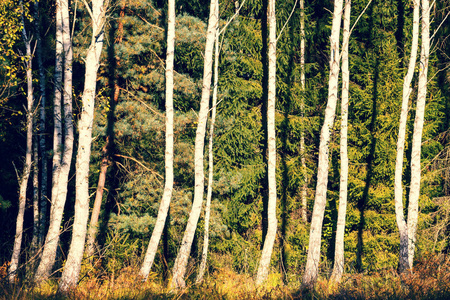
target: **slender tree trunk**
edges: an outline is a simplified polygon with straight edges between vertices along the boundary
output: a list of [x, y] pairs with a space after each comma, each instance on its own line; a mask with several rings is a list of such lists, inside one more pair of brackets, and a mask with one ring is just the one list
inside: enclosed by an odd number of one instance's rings
[[429, 0], [422, 0], [422, 42], [419, 72], [418, 93], [412, 145], [411, 162], [411, 179], [408, 210], [408, 218], [407, 222], [408, 226], [408, 255], [409, 265], [412, 269], [413, 264], [415, 248], [418, 217], [418, 205], [420, 192], [421, 170], [421, 147], [427, 89], [427, 78], [429, 58], [430, 39], [429, 32], [429, 28], [430, 22], [429, 18], [430, 14]]
[[340, 282], [344, 271], [344, 240], [346, 219], [348, 180], [348, 155], [347, 146], [348, 124], [349, 89], [349, 70], [348, 53], [350, 33], [351, 0], [347, 0], [344, 10], [343, 33], [342, 62], [342, 83], [341, 116], [340, 151], [341, 166], [340, 177], [339, 205], [337, 225], [336, 229], [335, 248], [334, 265], [332, 275], [332, 279], [336, 282]]
[[268, 59], [269, 63], [268, 90], [267, 120], [268, 142], [268, 187], [269, 191], [268, 206], [268, 227], [256, 278], [256, 284], [259, 285], [265, 281], [268, 275], [269, 271], [271, 257], [276, 236], [277, 227], [276, 208], [277, 197], [276, 190], [276, 145], [275, 122], [276, 83], [276, 27], [275, 4], [275, 0], [269, 0], [267, 13], [269, 32], [269, 44]]
[[123, 36], [123, 21], [125, 6], [125, 2], [122, 1], [119, 14], [118, 23], [118, 28], [112, 25], [109, 29], [109, 35], [112, 41], [114, 38], [114, 43], [108, 46], [109, 73], [109, 85], [113, 87], [109, 103], [110, 107], [107, 118], [107, 133], [106, 142], [103, 148], [103, 155], [95, 199], [88, 230], [86, 244], [86, 256], [92, 258], [94, 253], [96, 240], [98, 231], [98, 220], [100, 214], [108, 168], [114, 163], [114, 157], [115, 146], [114, 133], [115, 107], [119, 100], [120, 90], [116, 70], [118, 63], [114, 50], [115, 44], [121, 43]]
[[36, 26], [34, 26], [36, 38], [36, 58], [38, 63], [39, 77], [39, 84], [40, 106], [39, 110], [40, 114], [40, 119], [38, 129], [39, 147], [40, 159], [41, 163], [40, 168], [41, 177], [40, 186], [40, 207], [39, 222], [40, 226], [39, 233], [38, 245], [41, 246], [44, 240], [46, 227], [47, 215], [47, 207], [48, 195], [47, 182], [48, 178], [47, 173], [47, 160], [46, 137], [45, 138], [46, 130], [46, 114], [45, 110], [46, 102], [46, 80], [45, 71], [42, 59], [42, 43], [40, 30], [41, 20], [39, 12], [39, 1], [34, 1], [35, 12], [34, 13], [34, 17], [37, 22]]
[[[70, 33], [69, 5], [68, 0], [58, 0], [56, 14], [56, 55], [55, 78], [54, 121], [53, 165], [52, 192], [52, 203], [50, 215], [50, 222], [40, 263], [35, 275], [35, 281], [39, 282], [48, 278], [50, 274], [55, 261], [57, 246], [59, 241], [60, 229], [67, 193], [69, 172], [72, 158], [74, 137], [72, 115], [72, 49]], [[64, 68], [64, 89], [62, 86], [62, 76]], [[61, 101], [63, 98], [63, 116], [61, 113]], [[64, 119], [64, 134], [62, 128], [62, 118]], [[62, 137], [64, 135], [64, 145], [62, 142]]]
[[300, 110], [302, 120], [302, 124], [300, 140], [300, 150], [303, 181], [301, 188], [301, 199], [302, 211], [301, 213], [302, 219], [306, 224], [307, 220], [307, 178], [305, 142], [305, 113], [304, 115], [305, 107], [305, 82], [306, 84], [305, 75], [305, 21], [304, 4], [304, 0], [300, 0], [300, 33], [301, 37], [300, 46], [300, 78], [301, 90], [302, 94], [301, 97]]
[[40, 228], [39, 219], [39, 171], [38, 164], [39, 160], [38, 149], [38, 141], [35, 135], [33, 138], [33, 232], [31, 246], [31, 256], [35, 255], [39, 247], [39, 232]]
[[419, 19], [420, 17], [419, 0], [413, 0], [414, 4], [413, 19], [413, 26], [411, 51], [407, 74], [405, 75], [403, 85], [403, 91], [401, 111], [399, 125], [399, 129], [397, 145], [397, 150], [394, 187], [396, 219], [400, 237], [399, 270], [401, 273], [411, 268], [408, 257], [408, 230], [403, 211], [403, 195], [402, 180], [403, 168], [404, 150], [408, 109], [409, 99], [412, 89], [411, 84], [414, 73], [414, 69], [416, 64], [419, 33]]
[[92, 0], [92, 35], [91, 44], [88, 50], [86, 58], [85, 84], [82, 99], [82, 111], [80, 119], [78, 123], [79, 135], [78, 148], [76, 166], [76, 196], [74, 220], [71, 244], [59, 285], [59, 290], [65, 292], [77, 285], [84, 251], [89, 213], [89, 164], [91, 151], [92, 135], [92, 127], [94, 115], [94, 109], [96, 90], [97, 73], [99, 66], [99, 62], [103, 44], [105, 17], [105, 12], [106, 8], [103, 5], [103, 0]]
[[[213, 144], [214, 130], [216, 115], [216, 111], [218, 88], [219, 57], [219, 21], [217, 24], [215, 38], [214, 72], [214, 82], [211, 117], [210, 124], [209, 141], [208, 154], [209, 160], [208, 173], [208, 183], [206, 204], [205, 208], [204, 231], [204, 237], [202, 255], [201, 262], [198, 274], [196, 280], [197, 283], [202, 282], [206, 268], [207, 259], [209, 243], [209, 229], [210, 217], [211, 203], [213, 183], [214, 165], [213, 158]], [[216, 5], [216, 15], [219, 16], [219, 1], [217, 0]], [[238, 9], [237, 13], [240, 11]]]
[[104, 188], [105, 186], [107, 170], [110, 163], [109, 155], [108, 150], [110, 141], [108, 136], [106, 142], [102, 150], [103, 156], [101, 163], [100, 171], [94, 204], [92, 211], [87, 235], [86, 244], [86, 256], [91, 258], [94, 253], [95, 244], [95, 240], [97, 233], [98, 220], [100, 214]]
[[335, 0], [330, 41], [330, 70], [327, 107], [325, 113], [324, 123], [321, 132], [319, 150], [317, 182], [315, 200], [311, 224], [307, 261], [303, 278], [303, 286], [308, 287], [312, 287], [317, 280], [319, 267], [321, 242], [322, 227], [326, 202], [327, 185], [328, 179], [329, 157], [329, 149], [328, 145], [330, 140], [330, 131], [333, 125], [334, 121], [337, 100], [338, 88], [339, 66], [339, 44], [340, 26], [342, 15], [343, 0]]
[[[26, 200], [26, 196], [28, 181], [32, 165], [32, 158], [33, 112], [33, 104], [34, 100], [33, 97], [32, 74], [31, 42], [27, 35], [25, 28], [24, 16], [24, 12], [22, 12], [22, 34], [26, 49], [26, 67], [27, 89], [27, 120], [26, 149], [25, 162], [19, 185], [19, 206], [16, 224], [16, 231], [12, 256], [9, 268], [9, 279], [10, 283], [14, 283], [17, 273], [19, 262], [23, 233], [23, 225]], [[22, 7], [22, 2], [20, 2], [20, 3]]]
[[181, 288], [185, 286], [184, 276], [186, 272], [187, 265], [195, 232], [202, 207], [204, 188], [204, 168], [203, 164], [204, 152], [204, 144], [207, 118], [208, 114], [211, 83], [214, 40], [218, 19], [215, 8], [216, 4], [216, 0], [211, 0], [210, 5], [210, 13], [208, 23], [204, 61], [203, 85], [195, 143], [195, 161], [194, 165], [195, 173], [195, 179], [194, 198], [186, 229], [182, 241], [180, 249], [176, 258], [173, 270], [173, 276], [171, 284], [172, 289]]
[[163, 195], [158, 212], [157, 218], [143, 263], [139, 274], [146, 279], [151, 269], [157, 250], [160, 239], [164, 229], [169, 209], [172, 196], [174, 176], [173, 169], [174, 150], [173, 147], [174, 140], [173, 125], [174, 119], [173, 100], [174, 78], [173, 80], [174, 64], [175, 28], [175, 0], [168, 0], [168, 16], [167, 39], [166, 72], [166, 134], [165, 139], [166, 143], [165, 158], [165, 186]]

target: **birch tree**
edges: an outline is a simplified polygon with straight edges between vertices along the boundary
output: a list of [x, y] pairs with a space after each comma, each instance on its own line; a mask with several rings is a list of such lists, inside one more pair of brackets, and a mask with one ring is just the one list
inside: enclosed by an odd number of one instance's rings
[[[98, 231], [99, 215], [100, 215], [108, 168], [115, 164], [114, 158], [115, 144], [114, 136], [115, 108], [119, 100], [120, 90], [116, 70], [119, 60], [115, 55], [114, 49], [114, 51], [108, 51], [108, 59], [112, 60], [109, 66], [110, 77], [109, 81], [112, 86], [114, 86], [112, 98], [110, 97], [109, 105], [110, 107], [107, 118], [107, 133], [106, 142], [102, 150], [103, 154], [95, 198], [90, 220], [86, 241], [86, 256], [91, 258], [94, 253], [96, 240]], [[117, 29], [115, 28], [109, 28], [110, 32], [112, 33], [117, 31], [118, 35], [115, 40], [114, 43], [109, 45], [113, 50], [115, 45], [121, 43], [123, 39], [123, 20], [125, 8], [125, 2], [122, 2], [120, 9]]]
[[156, 221], [144, 260], [143, 264], [140, 270], [140, 275], [146, 279], [151, 269], [161, 236], [163, 232], [169, 209], [172, 196], [174, 176], [173, 168], [174, 152], [174, 135], [173, 131], [174, 115], [173, 102], [174, 78], [174, 58], [175, 36], [175, 0], [168, 0], [168, 16], [167, 39], [166, 69], [166, 86], [165, 90], [166, 110], [166, 125], [165, 141], [166, 145], [165, 156], [165, 186]]
[[332, 275], [332, 279], [339, 283], [344, 272], [344, 240], [346, 219], [347, 201], [348, 177], [348, 153], [347, 146], [348, 124], [349, 89], [349, 70], [348, 49], [350, 33], [351, 0], [347, 0], [344, 10], [343, 31], [342, 64], [342, 88], [341, 111], [340, 151], [340, 168], [341, 166], [340, 175], [339, 206], [336, 231], [334, 263]]
[[92, 0], [92, 9], [88, 6], [86, 7], [90, 13], [92, 20], [92, 32], [91, 43], [86, 56], [85, 71], [85, 81], [82, 99], [82, 110], [80, 119], [78, 123], [79, 136], [76, 163], [76, 189], [75, 212], [71, 244], [59, 285], [59, 290], [64, 292], [77, 285], [81, 266], [82, 257], [83, 257], [89, 212], [89, 164], [91, 151], [92, 135], [92, 129], [94, 114], [94, 108], [96, 91], [97, 73], [99, 66], [99, 62], [103, 44], [105, 17], [105, 9], [103, 0]]
[[[208, 182], [206, 203], [205, 207], [204, 228], [204, 237], [201, 261], [198, 274], [195, 282], [202, 282], [206, 268], [207, 259], [209, 243], [209, 231], [210, 215], [212, 192], [214, 168], [213, 151], [213, 141], [216, 112], [218, 88], [219, 57], [219, 22], [217, 22], [215, 38], [214, 70], [214, 82], [213, 86], [212, 109], [211, 113], [209, 137], [208, 152]], [[216, 3], [216, 15], [219, 16], [219, 0]], [[236, 16], [239, 12], [239, 6], [236, 9]], [[239, 5], [238, 0], [234, 4]]]
[[319, 149], [316, 192], [311, 224], [307, 260], [303, 280], [303, 285], [307, 287], [313, 286], [317, 279], [320, 257], [321, 241], [322, 227], [326, 202], [329, 162], [329, 151], [330, 131], [333, 125], [334, 121], [337, 100], [339, 69], [339, 43], [340, 27], [342, 15], [343, 0], [335, 0], [330, 40], [330, 69], [327, 106], [325, 112], [324, 123], [321, 130]]
[[408, 257], [408, 227], [404, 216], [403, 207], [403, 193], [402, 180], [403, 168], [404, 150], [406, 131], [407, 120], [409, 100], [412, 89], [411, 84], [414, 73], [417, 57], [419, 30], [419, 19], [420, 15], [419, 0], [413, 0], [414, 5], [413, 16], [413, 25], [411, 51], [407, 73], [404, 78], [401, 110], [400, 117], [397, 145], [397, 150], [395, 170], [394, 188], [395, 206], [396, 220], [400, 237], [399, 272], [404, 272], [411, 267]]
[[[54, 126], [52, 186], [52, 194], [49, 226], [45, 241], [40, 263], [35, 274], [35, 281], [39, 282], [45, 280], [49, 277], [55, 260], [58, 242], [59, 242], [60, 229], [67, 193], [67, 186], [73, 150], [73, 143], [74, 139], [72, 113], [72, 44], [70, 34], [69, 4], [67, 0], [58, 0], [56, 4], [56, 54], [55, 69]], [[62, 77], [64, 71], [64, 87], [62, 84]], [[63, 107], [60, 106], [63, 99]], [[63, 108], [63, 115], [60, 113]]]
[[430, 41], [429, 29], [430, 23], [430, 11], [429, 0], [422, 0], [422, 32], [421, 36], [422, 40], [419, 70], [418, 93], [417, 97], [416, 114], [414, 124], [414, 130], [412, 143], [411, 162], [411, 178], [409, 199], [407, 224], [408, 226], [408, 260], [410, 269], [413, 265], [416, 239], [416, 234], [418, 218], [418, 205], [420, 192], [421, 170], [421, 152], [422, 136], [424, 121], [425, 106], [426, 102], [428, 65], [429, 61]]
[[32, 154], [33, 124], [33, 106], [34, 104], [32, 80], [32, 64], [31, 39], [28, 35], [25, 28], [25, 24], [23, 6], [22, 2], [20, 2], [22, 9], [22, 35], [26, 50], [26, 55], [25, 59], [26, 69], [27, 95], [26, 127], [27, 128], [26, 139], [26, 148], [25, 161], [22, 173], [19, 179], [19, 206], [16, 224], [16, 230], [13, 249], [10, 266], [9, 267], [9, 282], [14, 284], [19, 263], [23, 233], [23, 227], [26, 199], [28, 181], [32, 165]]
[[276, 27], [275, 4], [275, 0], [269, 0], [267, 14], [269, 33], [268, 64], [268, 94], [267, 117], [267, 130], [268, 152], [268, 187], [269, 191], [268, 204], [268, 226], [261, 257], [257, 273], [256, 284], [259, 285], [265, 281], [268, 275], [269, 271], [271, 257], [276, 236], [277, 227], [276, 208], [277, 195], [276, 192], [276, 147], [275, 120], [276, 83]]
[[210, 5], [210, 9], [206, 39], [204, 60], [203, 83], [198, 122], [195, 141], [194, 166], [195, 176], [194, 199], [186, 228], [178, 254], [176, 258], [173, 270], [173, 276], [171, 284], [172, 289], [181, 288], [185, 286], [184, 276], [185, 276], [188, 260], [198, 221], [201, 212], [204, 192], [204, 172], [203, 168], [204, 148], [206, 125], [209, 107], [210, 90], [211, 86], [214, 39], [216, 32], [218, 17], [216, 7], [216, 0], [211, 0]]

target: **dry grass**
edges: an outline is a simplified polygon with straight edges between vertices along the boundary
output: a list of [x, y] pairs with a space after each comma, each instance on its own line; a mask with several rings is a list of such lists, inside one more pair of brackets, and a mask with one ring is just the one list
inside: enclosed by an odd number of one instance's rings
[[[301, 277], [294, 283], [284, 285], [279, 274], [271, 274], [263, 287], [256, 287], [252, 277], [246, 274], [238, 274], [226, 268], [218, 270], [204, 282], [200, 284], [191, 284], [186, 289], [175, 292], [169, 291], [166, 286], [156, 274], [151, 274], [148, 280], [144, 283], [137, 275], [136, 268], [125, 268], [118, 274], [100, 275], [94, 272], [87, 272], [77, 288], [65, 295], [56, 294], [57, 285], [55, 281], [50, 281], [38, 287], [27, 286], [26, 284], [8, 285], [5, 279], [0, 280], [0, 299], [56, 299], [100, 299], [104, 300], [111, 299], [224, 299], [450, 299], [450, 259], [442, 255], [429, 257], [417, 262], [414, 273], [400, 276], [393, 270], [385, 270], [370, 274], [347, 274], [339, 285], [333, 284], [325, 278], [320, 278], [312, 291], [300, 290], [299, 285]], [[3, 278], [6, 273], [2, 272]]]

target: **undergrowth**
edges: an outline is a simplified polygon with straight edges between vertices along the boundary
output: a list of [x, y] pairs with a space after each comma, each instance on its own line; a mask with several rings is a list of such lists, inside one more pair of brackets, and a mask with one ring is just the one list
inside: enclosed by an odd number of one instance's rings
[[151, 299], [317, 299], [450, 299], [450, 259], [443, 255], [427, 257], [417, 262], [413, 273], [398, 275], [396, 271], [391, 269], [370, 273], [345, 274], [340, 284], [334, 284], [324, 277], [320, 277], [313, 290], [302, 290], [300, 286], [301, 281], [300, 277], [287, 284], [283, 284], [280, 274], [275, 273], [270, 275], [264, 286], [256, 287], [253, 278], [247, 274], [240, 274], [225, 268], [215, 271], [203, 282], [199, 284], [189, 284], [185, 289], [174, 292], [167, 289], [167, 282], [163, 282], [155, 273], [151, 273], [147, 281], [143, 282], [138, 276], [137, 268], [129, 267], [122, 269], [118, 274], [100, 275], [94, 272], [87, 272], [81, 280], [77, 288], [64, 295], [57, 293], [57, 281], [51, 280], [37, 287], [25, 282], [18, 283], [13, 285], [8, 284], [6, 278], [6, 272], [1, 272], [0, 287], [0, 299], [37, 299], [52, 299], [56, 300], [71, 299], [118, 299], [132, 299], [136, 300]]

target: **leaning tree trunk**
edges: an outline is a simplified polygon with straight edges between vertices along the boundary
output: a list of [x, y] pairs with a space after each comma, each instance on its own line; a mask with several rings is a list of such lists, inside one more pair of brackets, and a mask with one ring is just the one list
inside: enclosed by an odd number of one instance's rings
[[412, 90], [411, 85], [412, 80], [416, 63], [417, 55], [419, 32], [419, 19], [420, 17], [419, 0], [413, 0], [414, 4], [413, 19], [413, 25], [411, 51], [407, 74], [405, 76], [403, 84], [403, 91], [402, 102], [399, 126], [395, 172], [394, 191], [396, 220], [399, 231], [400, 238], [399, 271], [402, 273], [409, 269], [412, 265], [409, 264], [408, 253], [408, 225], [406, 223], [403, 210], [403, 195], [402, 180], [403, 168], [404, 150], [408, 110], [409, 98]]
[[[216, 115], [217, 98], [218, 88], [219, 57], [219, 23], [217, 22], [215, 41], [214, 70], [214, 85], [212, 101], [212, 109], [210, 123], [209, 141], [208, 150], [209, 163], [208, 170], [208, 183], [206, 203], [205, 209], [204, 230], [204, 237], [202, 254], [201, 261], [198, 274], [196, 280], [197, 283], [202, 282], [206, 268], [207, 258], [209, 243], [209, 231], [210, 215], [214, 169], [213, 168], [213, 142], [214, 130]], [[219, 16], [219, 0], [216, 3], [216, 15]], [[239, 10], [235, 13], [238, 14]]]
[[429, 58], [430, 39], [429, 32], [429, 27], [430, 23], [429, 19], [430, 13], [429, 0], [422, 0], [422, 42], [419, 72], [418, 93], [412, 145], [411, 160], [411, 178], [409, 199], [408, 212], [408, 218], [407, 222], [408, 226], [408, 255], [409, 265], [412, 269], [413, 264], [415, 248], [417, 224], [418, 220], [418, 203], [420, 192], [421, 170], [421, 147], [427, 89], [427, 78]]
[[339, 43], [340, 27], [342, 12], [343, 0], [335, 0], [330, 41], [330, 69], [328, 93], [328, 101], [325, 113], [324, 123], [322, 128], [320, 137], [316, 192], [310, 231], [309, 246], [308, 250], [307, 261], [303, 278], [303, 286], [308, 287], [312, 287], [317, 280], [319, 267], [320, 256], [322, 227], [326, 202], [327, 185], [328, 179], [329, 157], [329, 149], [328, 145], [330, 140], [330, 131], [333, 125], [334, 121], [337, 100], [338, 88], [339, 66]]
[[[56, 55], [55, 78], [54, 121], [54, 140], [53, 147], [54, 155], [53, 159], [52, 198], [52, 203], [50, 215], [50, 222], [40, 263], [35, 275], [35, 281], [39, 282], [47, 279], [50, 275], [55, 260], [58, 242], [59, 242], [60, 228], [64, 210], [64, 206], [66, 201], [68, 180], [73, 150], [74, 133], [73, 132], [72, 109], [72, 49], [70, 33], [69, 4], [67, 0], [57, 0], [56, 23]], [[61, 100], [63, 97], [64, 137], [64, 145], [62, 142], [63, 130], [61, 117]], [[64, 88], [61, 86], [63, 69], [64, 67]]]
[[32, 146], [33, 124], [33, 100], [32, 73], [32, 63], [31, 42], [26, 33], [24, 21], [24, 14], [22, 11], [22, 34], [26, 49], [26, 66], [27, 88], [27, 120], [26, 149], [25, 162], [20, 180], [19, 189], [19, 206], [16, 224], [16, 231], [12, 256], [9, 268], [9, 279], [10, 283], [14, 283], [16, 276], [19, 263], [23, 233], [23, 225], [26, 200], [26, 196], [28, 181], [32, 163]]
[[202, 206], [204, 190], [204, 167], [203, 163], [204, 153], [204, 145], [207, 117], [208, 116], [210, 92], [211, 84], [214, 40], [218, 19], [215, 8], [216, 4], [216, 0], [211, 0], [210, 5], [210, 11], [206, 39], [204, 61], [203, 84], [195, 143], [194, 164], [195, 176], [194, 199], [186, 228], [178, 254], [176, 258], [173, 270], [173, 275], [171, 287], [175, 289], [185, 287], [184, 276], [186, 272], [187, 265], [190, 252]]
[[351, 0], [347, 0], [344, 11], [343, 30], [342, 64], [342, 88], [341, 111], [340, 153], [341, 165], [340, 178], [339, 207], [336, 231], [334, 265], [332, 275], [332, 279], [336, 282], [340, 282], [344, 271], [344, 241], [346, 217], [347, 203], [348, 179], [348, 152], [347, 147], [348, 125], [349, 88], [349, 70], [348, 53], [350, 33]]
[[173, 80], [174, 64], [175, 28], [175, 0], [168, 0], [168, 16], [167, 39], [166, 72], [166, 127], [165, 140], [166, 144], [165, 157], [165, 186], [163, 195], [158, 212], [157, 218], [148, 247], [143, 264], [140, 270], [140, 275], [146, 279], [151, 269], [164, 228], [166, 221], [172, 196], [174, 176], [173, 169], [174, 150], [173, 147], [174, 140], [173, 125], [174, 119], [173, 100], [174, 78]]
[[92, 133], [92, 127], [94, 115], [94, 109], [96, 89], [97, 74], [103, 42], [105, 18], [105, 8], [103, 5], [103, 0], [92, 0], [92, 35], [91, 44], [88, 50], [86, 58], [85, 84], [82, 99], [82, 111], [80, 119], [78, 123], [79, 135], [78, 148], [76, 166], [76, 193], [75, 212], [71, 244], [59, 285], [59, 290], [65, 292], [77, 285], [83, 257], [89, 212], [89, 163], [91, 151]]
[[305, 133], [305, 85], [306, 81], [305, 76], [305, 21], [304, 4], [304, 0], [300, 0], [300, 33], [301, 37], [300, 44], [300, 73], [301, 95], [300, 112], [302, 121], [301, 126], [302, 126], [300, 136], [300, 150], [301, 160], [302, 176], [303, 176], [301, 188], [301, 202], [302, 208], [301, 215], [302, 219], [306, 224], [307, 220], [307, 170], [306, 166]]
[[275, 4], [275, 0], [269, 0], [267, 14], [269, 29], [268, 74], [268, 94], [267, 117], [267, 130], [268, 152], [268, 188], [269, 192], [268, 205], [268, 226], [257, 274], [256, 283], [258, 285], [262, 284], [267, 278], [269, 271], [271, 257], [276, 236], [277, 227], [276, 208], [277, 195], [276, 192], [276, 145], [275, 122], [276, 83], [276, 27]]
[[101, 209], [101, 206], [106, 179], [107, 170], [110, 163], [109, 153], [110, 141], [110, 137], [108, 136], [105, 144], [102, 150], [103, 154], [103, 158], [102, 158], [99, 177], [96, 191], [96, 195], [94, 201], [94, 205], [92, 210], [91, 217], [87, 234], [86, 243], [86, 255], [89, 259], [93, 257], [95, 245], [95, 240], [97, 232], [98, 221]]

